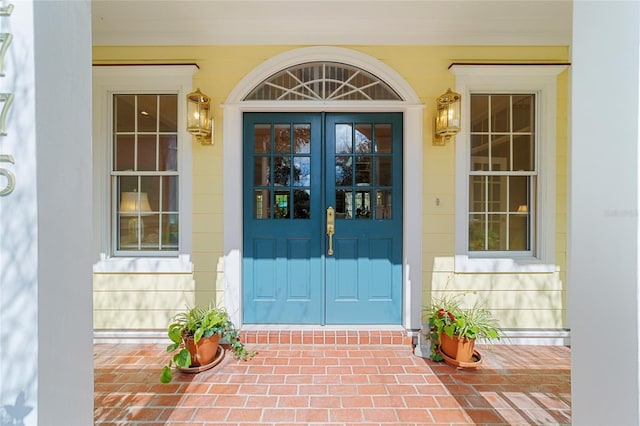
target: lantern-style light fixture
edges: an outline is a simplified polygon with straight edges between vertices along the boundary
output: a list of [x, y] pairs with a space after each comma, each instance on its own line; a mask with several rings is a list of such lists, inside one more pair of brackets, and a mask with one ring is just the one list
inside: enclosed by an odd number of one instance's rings
[[194, 92], [187, 94], [187, 130], [199, 140], [203, 144], [212, 144], [213, 128], [213, 118], [211, 117], [210, 102], [210, 98], [201, 92], [199, 88]]
[[435, 126], [434, 145], [443, 145], [447, 142], [460, 131], [461, 109], [461, 97], [460, 93], [452, 92], [450, 88], [443, 95], [439, 96], [436, 100], [437, 107], [436, 111]]

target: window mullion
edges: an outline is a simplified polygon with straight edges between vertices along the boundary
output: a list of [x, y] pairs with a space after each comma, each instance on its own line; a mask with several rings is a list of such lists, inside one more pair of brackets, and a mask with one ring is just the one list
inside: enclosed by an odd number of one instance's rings
[[492, 157], [493, 132], [492, 119], [492, 98], [490, 95], [488, 98], [488, 123], [487, 127], [488, 135], [487, 141], [488, 139], [488, 171], [493, 171], [492, 162], [493, 164]]
[[509, 138], [509, 171], [514, 171], [514, 160], [513, 129], [513, 120], [514, 122], [513, 113], [513, 95], [510, 95], [509, 98]]
[[509, 209], [510, 203], [510, 196], [511, 192], [510, 191], [511, 179], [507, 175], [506, 180], [507, 184], [506, 193], [506, 204], [505, 202], [506, 207], [505, 211], [506, 221], [505, 228], [506, 226], [506, 233], [505, 248], [508, 252], [510, 249], [510, 207]]
[[324, 99], [327, 95], [327, 91], [326, 82], [328, 77], [327, 76], [327, 68], [328, 64], [324, 63], [323, 63], [320, 68], [321, 78], [321, 82], [320, 84], [321, 88], [320, 99]]
[[137, 110], [138, 112], [138, 96], [135, 96], [134, 99], [134, 163], [133, 161], [134, 167], [134, 171], [138, 171], [138, 131], [139, 127]]
[[484, 188], [484, 204], [483, 208], [484, 228], [484, 242], [483, 246], [485, 251], [489, 249], [489, 213], [488, 215], [489, 207], [489, 200], [490, 196], [489, 191], [489, 177], [485, 176], [483, 180]]
[[163, 200], [164, 188], [163, 188], [165, 180], [160, 176], [159, 188], [159, 192], [158, 215], [159, 230], [158, 231], [158, 250], [162, 250], [163, 232], [163, 217], [164, 219], [163, 208], [164, 203]]
[[155, 152], [156, 156], [155, 161], [155, 170], [158, 171], [160, 170], [160, 140], [160, 95], [156, 95], [156, 130], [155, 134], [156, 138], [156, 148]]
[[137, 198], [136, 203], [138, 207], [136, 214], [136, 221], [137, 219], [136, 225], [137, 249], [140, 250], [141, 248], [141, 243], [143, 230], [141, 224], [142, 217], [141, 216], [141, 211], [140, 207], [141, 205], [142, 183], [142, 177], [138, 175], [137, 182]]

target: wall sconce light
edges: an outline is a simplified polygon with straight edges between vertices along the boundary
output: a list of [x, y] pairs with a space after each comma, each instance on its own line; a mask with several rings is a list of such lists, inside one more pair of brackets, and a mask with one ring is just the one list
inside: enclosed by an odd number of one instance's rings
[[202, 93], [199, 88], [194, 92], [187, 94], [187, 130], [199, 140], [203, 145], [212, 144], [213, 130], [213, 118], [211, 117], [210, 102], [210, 98]]
[[461, 99], [460, 94], [447, 89], [447, 92], [437, 98], [436, 103], [437, 105], [435, 123], [435, 133], [433, 143], [435, 145], [444, 145], [454, 136], [460, 131]]

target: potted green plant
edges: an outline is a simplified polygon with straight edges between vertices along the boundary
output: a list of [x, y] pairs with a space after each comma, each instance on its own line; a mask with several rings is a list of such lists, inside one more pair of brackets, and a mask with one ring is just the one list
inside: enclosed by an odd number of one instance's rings
[[489, 342], [496, 339], [500, 339], [500, 331], [496, 320], [488, 310], [480, 306], [477, 301], [471, 308], [463, 308], [459, 300], [462, 295], [452, 296], [448, 295], [434, 301], [425, 311], [425, 321], [428, 325], [431, 344], [430, 358], [435, 361], [453, 361], [458, 365], [473, 362], [474, 356], [478, 356], [475, 350], [475, 342], [477, 338], [481, 338]]
[[211, 304], [207, 306], [197, 306], [175, 315], [168, 328], [168, 336], [172, 343], [165, 349], [170, 353], [179, 350], [162, 369], [160, 379], [161, 383], [169, 383], [172, 379], [172, 367], [175, 366], [182, 369], [198, 366], [207, 366], [213, 362], [218, 353], [218, 346], [221, 339], [227, 341], [236, 359], [246, 360], [251, 358], [255, 355], [255, 351], [248, 351], [240, 339], [238, 331], [224, 308], [215, 307]]

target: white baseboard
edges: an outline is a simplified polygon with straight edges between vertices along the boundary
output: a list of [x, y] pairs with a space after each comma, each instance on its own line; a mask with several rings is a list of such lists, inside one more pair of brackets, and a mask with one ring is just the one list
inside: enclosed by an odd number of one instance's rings
[[498, 343], [500, 344], [525, 345], [571, 346], [570, 329], [505, 329], [500, 331], [502, 331], [503, 337]]

